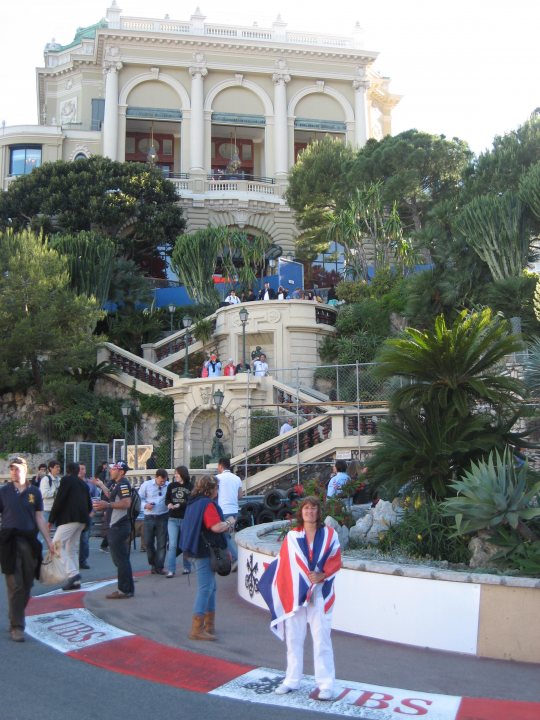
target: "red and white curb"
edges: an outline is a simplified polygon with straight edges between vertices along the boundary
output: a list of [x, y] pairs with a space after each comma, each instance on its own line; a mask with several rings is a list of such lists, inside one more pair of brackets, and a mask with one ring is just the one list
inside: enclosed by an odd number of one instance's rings
[[318, 700], [313, 678], [306, 677], [299, 690], [282, 696], [276, 695], [273, 690], [283, 681], [283, 673], [276, 670], [234, 663], [163, 645], [117, 628], [103, 621], [84, 607], [84, 594], [114, 583], [114, 581], [84, 584], [82, 590], [66, 593], [56, 591], [32, 598], [27, 613], [26, 633], [35, 639], [73, 658], [108, 670], [183, 689], [250, 702], [371, 720], [402, 720], [419, 716], [427, 720], [540, 720], [540, 703], [534, 703], [453, 696], [419, 692], [348, 681], [336, 681], [335, 696], [332, 701], [324, 702]]

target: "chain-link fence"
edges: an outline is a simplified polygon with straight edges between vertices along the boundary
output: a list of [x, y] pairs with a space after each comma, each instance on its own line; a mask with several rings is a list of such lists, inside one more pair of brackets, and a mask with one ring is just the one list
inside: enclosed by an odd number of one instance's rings
[[386, 414], [391, 385], [375, 378], [374, 365], [357, 363], [353, 365], [310, 367], [272, 370], [273, 388], [273, 402], [250, 403], [236, 410], [230, 418], [233, 431], [231, 438], [231, 454], [237, 460], [236, 471], [246, 477], [251, 477], [275, 465], [279, 465], [278, 481], [280, 486], [302, 482], [306, 478], [329, 476], [335, 457], [335, 450], [326, 455], [327, 445], [321, 446], [322, 455], [313, 461], [306, 458], [314, 453], [301, 453], [323, 443], [330, 438], [346, 438], [346, 454], [349, 459], [364, 459], [367, 451], [365, 436], [376, 436], [381, 417]]
[[374, 373], [376, 365], [371, 363], [357, 363], [348, 365], [332, 365], [290, 368], [272, 370], [271, 375], [275, 380], [299, 391], [303, 391], [317, 399], [333, 402], [364, 402], [387, 401], [394, 384], [390, 381], [384, 381], [376, 378]]

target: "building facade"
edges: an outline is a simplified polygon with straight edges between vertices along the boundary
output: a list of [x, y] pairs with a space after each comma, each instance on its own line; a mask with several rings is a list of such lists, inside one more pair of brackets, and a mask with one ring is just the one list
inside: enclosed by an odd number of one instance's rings
[[148, 162], [159, 165], [176, 186], [186, 219], [188, 232], [213, 224], [238, 227], [252, 234], [265, 234], [282, 254], [293, 252], [296, 230], [294, 215], [284, 200], [288, 173], [299, 153], [310, 142], [328, 133], [358, 148], [370, 137], [378, 138], [391, 132], [391, 113], [400, 98], [389, 91], [389, 81], [372, 70], [377, 53], [362, 49], [358, 33], [350, 38], [291, 32], [279, 16], [270, 28], [232, 26], [208, 23], [198, 8], [188, 21], [126, 17], [114, 0], [104, 19], [91, 27], [78, 30], [72, 43], [65, 46], [52, 42], [45, 46], [44, 67], [37, 69], [39, 120], [38, 126], [6, 127], [0, 142], [0, 174], [4, 190], [12, 179], [47, 161], [70, 160], [101, 154], [114, 160]]

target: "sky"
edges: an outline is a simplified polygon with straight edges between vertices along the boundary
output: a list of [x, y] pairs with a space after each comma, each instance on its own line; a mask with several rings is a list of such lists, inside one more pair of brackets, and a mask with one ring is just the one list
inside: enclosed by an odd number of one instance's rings
[[[258, 3], [251, 0], [200, 0], [200, 7], [208, 22], [270, 26], [279, 12], [289, 29], [351, 35], [357, 20], [363, 29], [364, 48], [380, 53], [374, 67], [383, 75], [391, 78], [391, 91], [403, 96], [393, 115], [393, 135], [411, 128], [466, 140], [476, 154], [490, 147], [494, 137], [518, 128], [540, 104], [540, 2], [536, 0], [454, 0], [450, 3], [439, 0], [346, 0]], [[0, 121], [8, 126], [37, 123], [36, 79], [35, 68], [43, 65], [43, 47], [53, 38], [62, 45], [71, 42], [77, 28], [93, 24], [105, 16], [109, 0], [4, 0], [0, 14]], [[164, 1], [116, 0], [126, 16], [163, 18], [167, 13], [174, 20], [188, 20], [197, 7], [197, 0], [189, 4]]]

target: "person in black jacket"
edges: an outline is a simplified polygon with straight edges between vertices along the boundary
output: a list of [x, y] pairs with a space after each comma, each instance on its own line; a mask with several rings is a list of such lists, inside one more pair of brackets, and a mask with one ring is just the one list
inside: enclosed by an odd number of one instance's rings
[[269, 285], [271, 284], [265, 281], [264, 286], [260, 291], [259, 290], [258, 299], [262, 301], [274, 300], [276, 297], [276, 293], [274, 289]]
[[90, 520], [90, 514], [92, 510], [92, 504], [88, 487], [85, 482], [78, 477], [80, 467], [78, 463], [69, 463], [66, 468], [67, 473], [61, 480], [49, 517], [49, 523], [56, 525], [56, 530], [53, 540], [53, 544], [60, 547], [60, 553], [68, 572], [68, 578], [62, 589], [67, 591], [80, 588], [79, 559], [79, 545], [81, 533]]
[[5, 578], [8, 602], [8, 612], [10, 627], [10, 639], [16, 642], [24, 642], [25, 610], [29, 600], [34, 578], [39, 578], [42, 548], [41, 544], [37, 539], [38, 528], [41, 531], [51, 553], [54, 554], [54, 548], [49, 537], [47, 524], [43, 515], [43, 503], [40, 489], [31, 485], [27, 476], [27, 461], [21, 457], [15, 457], [10, 464], [10, 481], [0, 487], [0, 514], [2, 521], [2, 528], [0, 532], [0, 565]]

